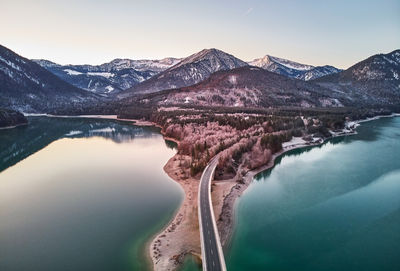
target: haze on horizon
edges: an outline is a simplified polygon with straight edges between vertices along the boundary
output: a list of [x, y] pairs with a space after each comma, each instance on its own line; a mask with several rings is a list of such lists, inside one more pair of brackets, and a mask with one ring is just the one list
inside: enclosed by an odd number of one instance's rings
[[348, 1], [344, 0], [328, 1], [255, 0], [235, 2], [225, 0], [217, 1], [163, 1], [94, 0], [78, 1], [40, 0], [36, 1], [22, 0], [0, 0], [2, 11], [0, 19], [0, 44], [5, 46], [25, 57], [46, 59], [62, 64], [101, 64], [116, 58], [147, 59], [157, 59], [167, 57], [185, 57], [205, 48], [217, 48], [234, 55], [246, 61], [261, 57], [267, 54], [313, 65], [333, 65], [340, 68], [346, 68], [371, 55], [379, 53], [387, 53], [400, 47], [400, 1], [392, 0]]

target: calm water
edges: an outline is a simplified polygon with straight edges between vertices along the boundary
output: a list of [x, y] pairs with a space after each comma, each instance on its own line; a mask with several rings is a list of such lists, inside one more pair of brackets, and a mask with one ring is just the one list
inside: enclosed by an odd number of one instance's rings
[[274, 168], [259, 175], [237, 203], [237, 222], [235, 226], [235, 232], [226, 256], [228, 270], [309, 270], [400, 270], [400, 118], [386, 118], [362, 124], [358, 129], [359, 135], [334, 140], [322, 146], [306, 150], [297, 150], [283, 156]]
[[173, 143], [164, 141], [157, 129], [136, 127], [128, 124], [105, 120], [67, 119], [36, 117], [30, 117], [30, 126], [17, 128], [10, 130], [0, 130], [0, 271], [15, 270], [145, 270], [149, 267], [144, 255], [145, 242], [169, 221], [183, 198], [183, 190], [163, 172], [163, 166], [175, 152]]

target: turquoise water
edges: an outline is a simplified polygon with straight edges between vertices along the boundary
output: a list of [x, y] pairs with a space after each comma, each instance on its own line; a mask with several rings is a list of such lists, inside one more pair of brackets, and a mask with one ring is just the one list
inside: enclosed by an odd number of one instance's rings
[[137, 127], [129, 124], [106, 120], [70, 119], [31, 117], [29, 126], [0, 131], [0, 271], [35, 270], [147, 270], [149, 266], [145, 256], [145, 243], [170, 220], [183, 198], [183, 190], [163, 172], [163, 166], [175, 152], [173, 143], [164, 141], [158, 129]]
[[[0, 270], [148, 270], [144, 254], [145, 242], [171, 218], [183, 197], [181, 188], [166, 176], [161, 168], [175, 152], [173, 143], [163, 140], [157, 129], [136, 127], [128, 124], [105, 120], [67, 119], [31, 117], [29, 126], [0, 131]], [[293, 151], [281, 157], [273, 169], [259, 174], [237, 203], [235, 233], [225, 254], [228, 270], [400, 270], [400, 229], [400, 118], [386, 118], [362, 124], [358, 129], [358, 135], [332, 140], [320, 147]], [[187, 257], [182, 270], [200, 270], [194, 258]]]
[[400, 270], [400, 118], [384, 118], [379, 120], [364, 123], [357, 129], [358, 135], [332, 140], [322, 146], [303, 150], [295, 150], [281, 157], [274, 168], [259, 174], [237, 203], [235, 233], [226, 252], [226, 259], [228, 270], [331, 270]]

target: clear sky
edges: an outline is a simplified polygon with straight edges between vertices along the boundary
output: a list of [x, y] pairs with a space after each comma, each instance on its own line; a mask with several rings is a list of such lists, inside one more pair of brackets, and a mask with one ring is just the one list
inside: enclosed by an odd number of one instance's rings
[[236, 1], [232, 0], [199, 0], [195, 1], [153, 0], [134, 1], [122, 0], [0, 0], [0, 44], [5, 46], [28, 58], [44, 58], [63, 64], [100, 64], [116, 58], [155, 59], [169, 56], [184, 57], [205, 48], [217, 48], [248, 61], [268, 54], [308, 64], [319, 65], [330, 64], [344, 69], [373, 54], [389, 52], [400, 47], [400, 0], [263, 0]]

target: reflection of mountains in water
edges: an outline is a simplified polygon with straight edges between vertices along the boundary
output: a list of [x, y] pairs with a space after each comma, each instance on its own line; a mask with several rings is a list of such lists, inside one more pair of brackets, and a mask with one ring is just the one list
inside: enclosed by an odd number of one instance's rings
[[3, 130], [0, 133], [0, 171], [1, 171], [17, 163], [32, 154], [40, 150], [56, 140], [63, 138], [78, 138], [101, 137], [112, 140], [114, 142], [119, 143], [132, 141], [135, 138], [146, 138], [155, 136], [159, 136], [159, 128], [153, 127], [140, 127], [125, 123], [109, 120], [86, 119], [78, 118], [60, 118], [38, 117], [28, 117], [29, 125], [17, 127], [13, 129]]
[[149, 131], [149, 128], [144, 129], [143, 127], [132, 126], [122, 125], [118, 123], [108, 122], [107, 123], [101, 122], [96, 122], [92, 123], [84, 123], [79, 126], [75, 127], [63, 136], [66, 137], [73, 138], [96, 137], [103, 137], [111, 140], [117, 143], [127, 142], [132, 140], [137, 137], [141, 137], [143, 138], [155, 136], [157, 131]]

